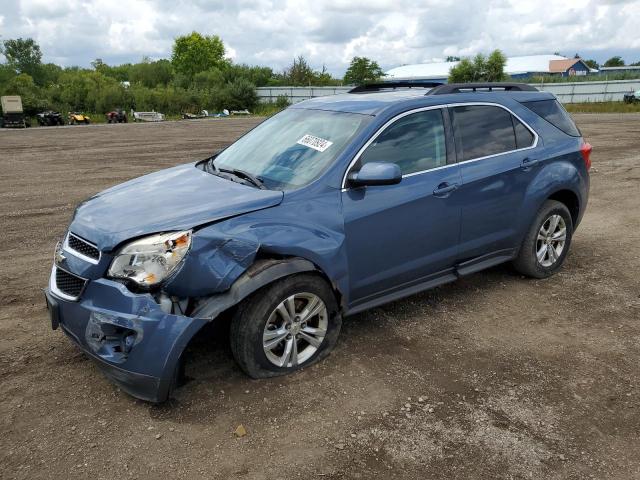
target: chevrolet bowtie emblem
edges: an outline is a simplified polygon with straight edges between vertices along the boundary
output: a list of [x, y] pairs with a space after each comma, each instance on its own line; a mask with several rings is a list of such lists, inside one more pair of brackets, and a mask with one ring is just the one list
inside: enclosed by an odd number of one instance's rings
[[56, 265], [61, 265], [66, 259], [66, 258], [63, 253], [62, 248], [62, 242], [58, 242], [55, 249], [54, 257], [54, 261]]

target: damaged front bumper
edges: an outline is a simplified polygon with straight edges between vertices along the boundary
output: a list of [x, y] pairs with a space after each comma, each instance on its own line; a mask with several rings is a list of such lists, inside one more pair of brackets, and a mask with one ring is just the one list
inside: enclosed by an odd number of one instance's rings
[[203, 319], [165, 313], [149, 294], [133, 294], [122, 284], [106, 279], [96, 279], [88, 282], [79, 301], [70, 301], [56, 294], [51, 282], [45, 293], [53, 329], [58, 326], [86, 353], [95, 360], [105, 375], [130, 395], [151, 402], [163, 402], [168, 398], [177, 376], [181, 355], [191, 339], [208, 321]]

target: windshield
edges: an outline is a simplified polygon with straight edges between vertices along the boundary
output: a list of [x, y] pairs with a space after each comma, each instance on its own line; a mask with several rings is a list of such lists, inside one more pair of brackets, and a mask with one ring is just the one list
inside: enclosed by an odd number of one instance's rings
[[640, 97], [640, 89], [636, 91], [635, 91], [634, 95]]
[[215, 165], [219, 170], [239, 170], [249, 173], [263, 182], [265, 187], [271, 189], [288, 190], [304, 186], [319, 176], [334, 160], [351, 139], [371, 120], [370, 116], [350, 113], [301, 109], [287, 109], [265, 121], [222, 152], [214, 159]]

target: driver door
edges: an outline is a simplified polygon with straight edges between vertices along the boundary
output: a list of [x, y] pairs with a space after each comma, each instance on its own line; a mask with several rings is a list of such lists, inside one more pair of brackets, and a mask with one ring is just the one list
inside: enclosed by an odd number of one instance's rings
[[349, 271], [351, 308], [395, 295], [420, 290], [431, 282], [452, 274], [452, 267], [457, 255], [460, 230], [461, 207], [456, 192], [461, 183], [459, 166], [455, 162], [453, 142], [447, 111], [441, 108], [429, 108], [403, 115], [376, 133], [349, 172], [358, 171], [366, 162], [391, 162], [399, 165], [403, 174], [401, 182], [394, 185], [351, 187], [347, 184], [343, 190], [342, 197]]

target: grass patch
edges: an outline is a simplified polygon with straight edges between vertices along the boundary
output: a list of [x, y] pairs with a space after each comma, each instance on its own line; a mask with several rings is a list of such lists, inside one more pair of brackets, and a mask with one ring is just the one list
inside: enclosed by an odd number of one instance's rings
[[253, 115], [260, 116], [270, 116], [274, 115], [287, 107], [289, 105], [283, 105], [275, 102], [273, 103], [259, 103], [256, 107], [252, 112]]
[[640, 72], [634, 72], [611, 73], [605, 74], [597, 74], [569, 76], [564, 77], [555, 75], [535, 76], [517, 79], [517, 81], [523, 81], [527, 83], [539, 84], [558, 83], [569, 83], [592, 82], [597, 82], [623, 80], [638, 80], [640, 77]]
[[586, 103], [576, 103], [562, 104], [569, 113], [640, 113], [640, 103], [630, 104], [622, 102], [588, 102]]

